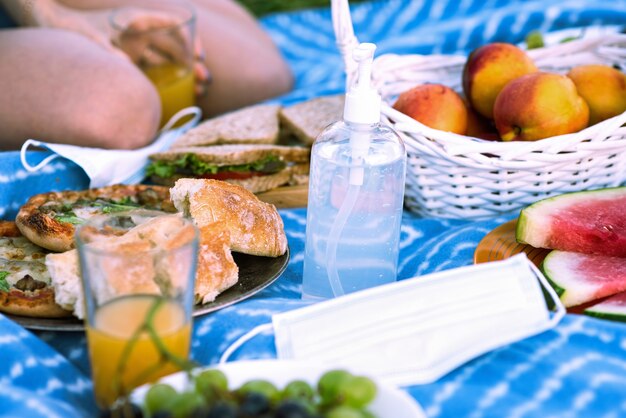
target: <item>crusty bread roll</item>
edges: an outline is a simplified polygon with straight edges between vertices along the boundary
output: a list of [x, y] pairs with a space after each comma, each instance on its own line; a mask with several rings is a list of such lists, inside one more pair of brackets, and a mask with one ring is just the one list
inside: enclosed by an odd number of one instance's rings
[[282, 220], [274, 205], [262, 202], [252, 193], [240, 186], [216, 180], [204, 179], [185, 179], [178, 180], [170, 191], [170, 197], [178, 211], [192, 217], [198, 227], [218, 222], [230, 230], [230, 247], [233, 251], [260, 256], [276, 257], [284, 254], [287, 249], [287, 241]]
[[196, 303], [201, 303], [203, 304], [214, 301], [219, 294], [237, 283], [239, 270], [232, 256], [230, 248], [230, 233], [224, 226], [218, 223], [214, 223], [200, 227], [200, 238], [196, 276], [195, 287], [195, 293]]
[[[95, 282], [99, 284], [95, 290], [98, 300], [105, 301], [118, 295], [133, 293], [166, 293], [172, 284], [158, 281], [165, 277], [184, 280], [189, 266], [182, 265], [176, 260], [178, 253], [173, 252], [167, 256], [150, 260], [140, 257], [117, 260], [111, 263], [103, 263], [102, 268], [111, 270], [107, 276], [111, 279], [105, 283]], [[212, 301], [222, 292], [238, 282], [238, 267], [234, 261], [229, 247], [230, 243], [229, 231], [222, 225], [215, 223], [199, 228], [198, 260], [195, 279], [194, 294], [195, 302], [204, 304]], [[175, 215], [165, 215], [150, 220], [132, 229], [124, 235], [107, 237], [89, 244], [112, 252], [145, 251], [152, 250], [156, 247], [166, 250], [180, 247], [180, 242], [188, 242], [189, 228], [180, 228], [180, 219]], [[73, 311], [75, 316], [81, 319], [85, 316], [82, 283], [80, 279], [78, 253], [75, 249], [63, 253], [47, 254], [45, 262], [51, 277], [51, 284], [55, 290], [55, 302], [65, 309]], [[132, 280], [128, 280], [127, 270], [132, 270]]]

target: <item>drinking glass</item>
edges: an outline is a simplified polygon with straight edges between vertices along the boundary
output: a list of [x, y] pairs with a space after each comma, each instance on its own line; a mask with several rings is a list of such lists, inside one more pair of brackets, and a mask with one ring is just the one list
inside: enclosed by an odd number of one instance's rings
[[124, 7], [114, 10], [110, 16], [110, 24], [112, 28], [112, 43], [127, 54], [152, 82], [155, 86], [160, 97], [162, 107], [161, 126], [165, 124], [175, 113], [184, 108], [195, 105], [193, 64], [194, 60], [195, 12], [192, 8], [183, 4], [161, 3], [157, 2], [144, 5]]
[[76, 238], [86, 309], [85, 324], [96, 402], [103, 408], [109, 407], [130, 393], [133, 388], [185, 368], [189, 364], [187, 360], [190, 346], [195, 274], [198, 243], [198, 231], [190, 221], [178, 215], [139, 211], [124, 213], [116, 213], [95, 217], [77, 229]]

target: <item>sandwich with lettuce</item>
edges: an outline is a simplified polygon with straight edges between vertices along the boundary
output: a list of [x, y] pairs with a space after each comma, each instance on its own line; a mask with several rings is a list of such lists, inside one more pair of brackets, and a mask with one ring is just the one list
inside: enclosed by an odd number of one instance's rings
[[253, 193], [258, 193], [286, 185], [304, 184], [308, 181], [310, 149], [305, 147], [261, 144], [230, 144], [209, 146], [172, 148], [170, 151], [153, 154], [149, 157], [150, 163], [146, 170], [146, 174], [154, 183], [171, 186], [180, 178], [204, 178], [220, 180], [239, 185], [244, 187]]

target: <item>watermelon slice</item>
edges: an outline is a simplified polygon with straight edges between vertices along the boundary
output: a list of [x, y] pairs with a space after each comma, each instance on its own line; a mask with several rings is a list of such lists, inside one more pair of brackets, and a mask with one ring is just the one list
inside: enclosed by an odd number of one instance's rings
[[626, 322], [626, 292], [621, 292], [603, 301], [584, 310], [584, 313], [588, 315], [600, 318]]
[[613, 257], [558, 251], [550, 251], [544, 260], [541, 267], [546, 277], [559, 295], [564, 306], [570, 307], [626, 291], [626, 258]]
[[533, 204], [522, 210], [517, 224], [516, 237], [518, 242], [525, 243], [537, 248], [546, 248], [559, 250], [619, 257], [626, 257], [626, 187], [617, 187], [590, 191], [570, 193], [542, 200]]

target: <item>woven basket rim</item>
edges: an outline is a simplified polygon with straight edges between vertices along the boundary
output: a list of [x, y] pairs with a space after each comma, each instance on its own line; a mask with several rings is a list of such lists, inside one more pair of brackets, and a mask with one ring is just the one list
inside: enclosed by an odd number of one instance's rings
[[[429, 128], [416, 120], [392, 108], [391, 103], [400, 93], [416, 85], [428, 82], [445, 84], [462, 93], [462, 71], [468, 57], [464, 54], [433, 54], [427, 55], [386, 53], [376, 57], [372, 70], [372, 81], [383, 97], [382, 120], [396, 129], [405, 142], [408, 157], [405, 202], [407, 208], [421, 215], [452, 218], [482, 219], [518, 210], [524, 206], [557, 193], [602, 187], [614, 187], [626, 182], [626, 112], [573, 133], [550, 137], [535, 141], [491, 141]], [[626, 73], [626, 34], [615, 33], [609, 35], [584, 37], [578, 40], [527, 51], [540, 70], [564, 74], [574, 66], [591, 63], [617, 65]], [[347, 87], [351, 85], [356, 71], [356, 64], [347, 53], [359, 44], [354, 34], [347, 0], [331, 0], [335, 35], [345, 66]]]
[[[453, 155], [461, 155], [466, 152], [477, 152], [491, 154], [493, 158], [516, 159], [521, 155], [539, 152], [561, 153], [566, 152], [575, 152], [578, 145], [582, 142], [604, 142], [610, 138], [614, 143], [615, 148], [626, 146], [626, 137], [621, 133], [622, 139], [615, 138], [611, 135], [626, 123], [626, 112], [600, 122], [573, 133], [549, 137], [534, 141], [490, 141], [466, 135], [462, 135], [431, 128], [408, 116], [392, 108], [384, 89], [387, 81], [379, 75], [390, 66], [410, 65], [413, 60], [419, 60], [422, 65], [430, 60], [438, 62], [448, 60], [451, 67], [464, 64], [467, 57], [459, 54], [443, 55], [414, 55], [383, 54], [375, 59], [373, 70], [374, 83], [382, 94], [384, 103], [382, 112], [393, 124], [395, 129], [413, 137], [421, 137], [426, 139], [426, 146], [444, 148]], [[562, 44], [549, 46], [528, 51], [536, 60], [558, 54], [562, 55], [591, 48], [610, 47], [621, 43], [624, 62], [626, 62], [626, 34], [617, 33], [612, 36], [585, 38]]]

